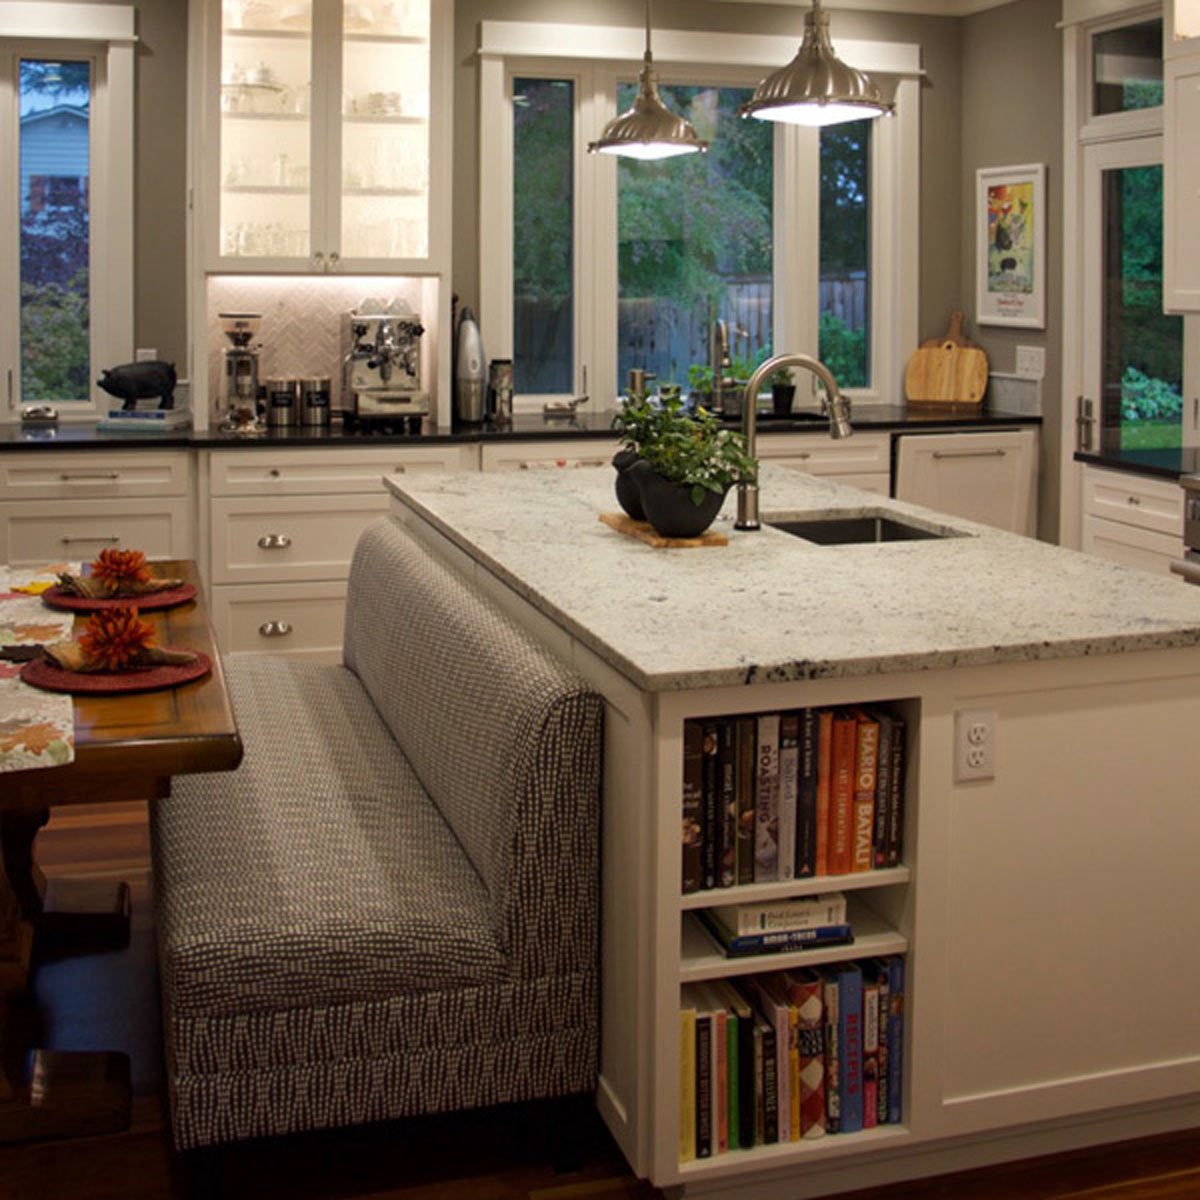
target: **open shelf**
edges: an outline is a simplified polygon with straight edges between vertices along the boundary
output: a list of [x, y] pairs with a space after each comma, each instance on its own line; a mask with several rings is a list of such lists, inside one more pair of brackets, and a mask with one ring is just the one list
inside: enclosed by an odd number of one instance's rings
[[343, 33], [343, 41], [347, 43], [374, 44], [390, 44], [423, 45], [428, 44], [429, 38], [425, 35], [409, 34], [358, 32]]
[[738, 1149], [678, 1164], [680, 1176], [686, 1182], [701, 1177], [741, 1174], [746, 1171], [768, 1169], [851, 1153], [883, 1143], [901, 1141], [911, 1136], [908, 1125], [901, 1123], [881, 1125], [855, 1133], [827, 1135], [821, 1138], [760, 1145], [748, 1150]]
[[306, 187], [286, 185], [250, 184], [240, 184], [236, 185], [224, 185], [221, 190], [226, 195], [274, 195], [279, 196], [302, 195], [309, 195], [310, 189]]
[[862, 959], [882, 955], [907, 953], [910, 945], [907, 938], [866, 906], [852, 903], [848, 905], [848, 918], [854, 932], [854, 942], [758, 955], [728, 957], [695, 916], [682, 914], [680, 969], [679, 978], [682, 983], [836, 962]]
[[846, 891], [910, 883], [912, 870], [907, 866], [891, 867], [849, 874], [816, 877], [704, 890], [682, 895], [680, 899], [680, 909], [689, 910], [719, 906], [767, 902], [835, 891]]
[[344, 123], [351, 125], [397, 125], [420, 126], [428, 124], [428, 118], [423, 116], [413, 116], [398, 114], [363, 114], [351, 113], [343, 115]]
[[307, 40], [312, 37], [310, 29], [236, 28], [224, 28], [222, 32], [222, 38], [269, 40], [285, 40], [296, 41]]

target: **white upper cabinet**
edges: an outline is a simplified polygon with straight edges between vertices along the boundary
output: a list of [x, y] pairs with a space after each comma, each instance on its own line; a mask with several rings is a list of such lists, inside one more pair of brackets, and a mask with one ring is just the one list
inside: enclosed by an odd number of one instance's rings
[[1164, 57], [1169, 58], [1200, 54], [1200, 0], [1166, 0], [1164, 7], [1165, 28]]
[[196, 188], [202, 209], [203, 262], [208, 271], [441, 274], [448, 259], [451, 4], [440, 0], [192, 0], [199, 5], [203, 49], [198, 66]]
[[1196, 152], [1195, 132], [1200, 126], [1200, 0], [1167, 0], [1164, 55], [1167, 59], [1164, 102], [1164, 309], [1169, 312], [1200, 312], [1200, 155]]

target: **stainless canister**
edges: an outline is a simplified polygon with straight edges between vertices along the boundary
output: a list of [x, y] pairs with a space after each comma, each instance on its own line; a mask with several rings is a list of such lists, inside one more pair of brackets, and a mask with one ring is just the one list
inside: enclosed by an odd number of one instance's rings
[[269, 428], [283, 428], [295, 426], [299, 423], [299, 382], [296, 378], [269, 378], [266, 382], [266, 423]]
[[494, 402], [493, 418], [499, 424], [511, 423], [513, 412], [513, 364], [511, 359], [492, 359], [489, 368], [489, 389]]
[[330, 424], [331, 388], [331, 381], [329, 377], [313, 377], [300, 380], [300, 425], [311, 427], [324, 427]]

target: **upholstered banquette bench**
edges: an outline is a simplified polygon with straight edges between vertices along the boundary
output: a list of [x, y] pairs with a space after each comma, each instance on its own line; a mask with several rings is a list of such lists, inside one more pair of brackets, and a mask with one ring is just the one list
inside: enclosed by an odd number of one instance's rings
[[246, 754], [237, 773], [181, 778], [153, 815], [153, 857], [166, 1058], [174, 1137], [182, 1149], [247, 1138], [580, 1092], [595, 1087], [598, 1047], [598, 842], [602, 701], [476, 589], [386, 517], [367, 529], [356, 549], [350, 575], [342, 666], [259, 657], [230, 660], [227, 671]]

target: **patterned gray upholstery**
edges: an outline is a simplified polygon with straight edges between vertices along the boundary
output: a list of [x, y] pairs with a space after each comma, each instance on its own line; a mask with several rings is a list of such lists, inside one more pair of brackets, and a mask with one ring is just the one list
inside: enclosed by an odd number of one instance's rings
[[154, 811], [153, 840], [165, 1038], [175, 1141], [181, 1147], [585, 1090], [594, 1087], [598, 1041], [597, 948], [599, 782], [601, 701], [493, 605], [386, 519], [364, 534], [352, 564], [344, 667], [255, 658], [231, 661], [227, 671], [247, 755], [236, 774], [183, 777]]

